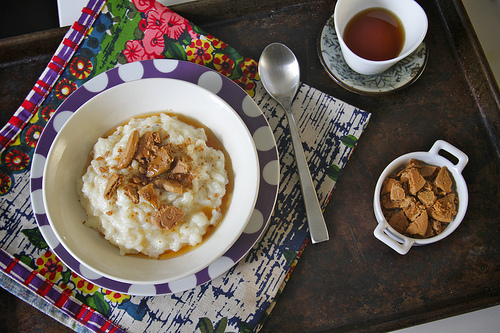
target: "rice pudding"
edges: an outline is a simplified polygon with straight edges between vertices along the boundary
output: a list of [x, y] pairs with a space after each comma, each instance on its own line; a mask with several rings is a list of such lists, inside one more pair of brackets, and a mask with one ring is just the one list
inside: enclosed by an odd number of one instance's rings
[[222, 206], [229, 180], [225, 156], [222, 150], [207, 145], [207, 135], [203, 127], [196, 127], [167, 114], [162, 113], [143, 118], [133, 118], [127, 124], [118, 127], [111, 135], [99, 139], [90, 154], [90, 163], [78, 184], [78, 192], [88, 216], [86, 225], [97, 230], [111, 243], [119, 248], [122, 255], [140, 253], [155, 258], [169, 251], [177, 251], [186, 246], [194, 246], [200, 243], [209, 228], [217, 226], [223, 215]]

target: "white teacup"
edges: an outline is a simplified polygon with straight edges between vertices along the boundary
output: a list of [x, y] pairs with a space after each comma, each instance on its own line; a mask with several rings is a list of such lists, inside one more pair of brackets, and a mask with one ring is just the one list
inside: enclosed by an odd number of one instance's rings
[[[344, 58], [347, 64], [355, 71], [361, 74], [368, 75], [378, 74], [383, 72], [415, 51], [417, 47], [421, 44], [427, 32], [428, 26], [428, 20], [425, 12], [418, 3], [413, 0], [338, 0], [335, 7], [334, 18], [335, 28]], [[349, 49], [343, 38], [345, 29], [348, 23], [355, 15], [368, 8], [382, 8], [388, 10], [398, 17], [403, 26], [405, 34], [405, 39], [403, 47], [398, 56], [389, 60], [377, 61], [369, 60], [361, 57]]]

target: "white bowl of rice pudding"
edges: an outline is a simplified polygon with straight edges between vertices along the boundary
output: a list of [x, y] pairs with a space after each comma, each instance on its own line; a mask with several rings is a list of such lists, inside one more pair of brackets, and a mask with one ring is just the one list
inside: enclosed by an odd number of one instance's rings
[[178, 280], [200, 271], [222, 256], [238, 239], [248, 222], [255, 206], [259, 185], [259, 164], [253, 140], [246, 126], [234, 110], [218, 96], [195, 84], [174, 79], [152, 78], [125, 83], [109, 89], [89, 100], [70, 117], [56, 137], [46, 160], [43, 182], [43, 196], [46, 213], [55, 234], [67, 251], [82, 264], [97, 273], [117, 281], [136, 284], [157, 284]]

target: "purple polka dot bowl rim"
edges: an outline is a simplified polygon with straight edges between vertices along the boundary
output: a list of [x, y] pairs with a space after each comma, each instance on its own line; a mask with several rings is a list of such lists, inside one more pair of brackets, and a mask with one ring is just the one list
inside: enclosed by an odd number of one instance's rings
[[[268, 222], [272, 209], [268, 204], [259, 203], [263, 190], [271, 193], [263, 199], [275, 203], [279, 178], [279, 164], [273, 135], [260, 109], [246, 93], [234, 83], [216, 72], [188, 62], [164, 59], [127, 64], [100, 74], [77, 89], [58, 109], [44, 130], [35, 153], [31, 179], [32, 202], [36, 218], [43, 235], [51, 248], [73, 271], [98, 285], [114, 291], [138, 295], [155, 295], [172, 293], [189, 289], [206, 282], [224, 273], [243, 257], [260, 237]], [[58, 158], [60, 149], [56, 148], [60, 133], [77, 131], [81, 127], [89, 126], [88, 119], [77, 119], [81, 109], [112, 103], [101, 115], [94, 113], [93, 127], [98, 123], [105, 123], [108, 131], [132, 117], [115, 119], [123, 109], [128, 103], [145, 114], [157, 111], [175, 109], [167, 105], [161, 108], [150, 101], [156, 95], [160, 99], [174, 98], [168, 90], [174, 91], [178, 105], [187, 104], [187, 100], [196, 100], [200, 110], [207, 110], [209, 104], [220, 108], [220, 113], [207, 115], [200, 121], [212, 130], [216, 119], [224, 124], [213, 132], [220, 138], [234, 164], [239, 160], [238, 169], [243, 168], [247, 179], [234, 188], [232, 200], [237, 200], [243, 187], [246, 191], [236, 208], [230, 215], [233, 222], [222, 221], [216, 231], [201, 244], [179, 257], [160, 261], [141, 258], [146, 264], [138, 265], [133, 256], [120, 257], [118, 250], [88, 227], [81, 228], [74, 232], [63, 223], [55, 224], [50, 211], [59, 206], [58, 219], [67, 218], [67, 211], [55, 203], [71, 195], [69, 188], [60, 194], [49, 190], [56, 178], [50, 176], [59, 163], [52, 163], [52, 155]], [[102, 242], [99, 247], [89, 244], [86, 251], [78, 250], [90, 241]], [[235, 185], [243, 176], [235, 169]], [[228, 134], [226, 138], [219, 137], [222, 126]], [[91, 238], [82, 237], [82, 233], [94, 232]], [[227, 149], [226, 145], [234, 145], [238, 142], [238, 148]], [[115, 252], [110, 256], [103, 256], [102, 251]], [[254, 144], [256, 134], [259, 138], [259, 148]], [[67, 177], [75, 177], [66, 166]], [[172, 262], [183, 258], [183, 262], [171, 266]], [[93, 139], [85, 138], [89, 142], [98, 140], [95, 134]], [[134, 97], [142, 102], [134, 105]], [[161, 271], [159, 264], [169, 268]], [[174, 274], [168, 271], [175, 266]], [[84, 174], [81, 166], [77, 172]], [[267, 140], [262, 140], [262, 135], [267, 136]], [[235, 152], [240, 156], [232, 156]], [[43, 172], [39, 170], [43, 164]]]

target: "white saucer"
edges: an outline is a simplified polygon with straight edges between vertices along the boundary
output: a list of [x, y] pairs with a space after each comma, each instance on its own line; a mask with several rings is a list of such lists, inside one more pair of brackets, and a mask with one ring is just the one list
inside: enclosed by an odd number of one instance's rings
[[318, 46], [319, 57], [324, 68], [334, 81], [347, 90], [364, 95], [372, 95], [391, 92], [407, 87], [418, 79], [422, 73], [427, 63], [428, 57], [428, 53], [427, 46], [425, 41], [410, 55], [399, 62], [381, 74], [371, 75], [363, 75], [356, 72], [348, 66], [343, 57], [337, 35], [334, 26], [333, 14], [327, 22], [322, 30]]

